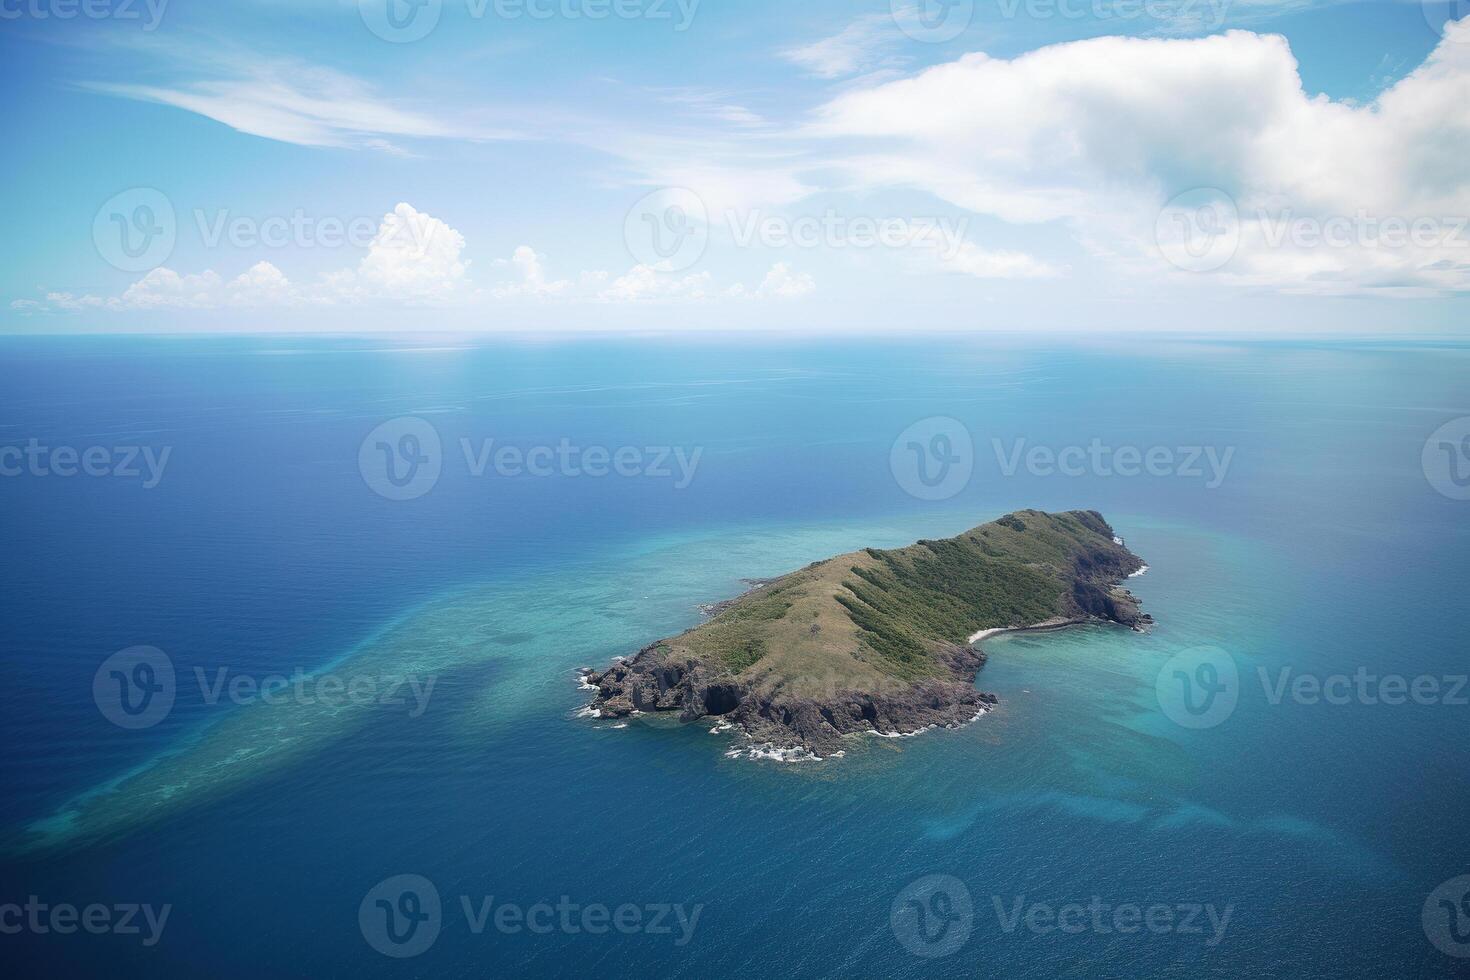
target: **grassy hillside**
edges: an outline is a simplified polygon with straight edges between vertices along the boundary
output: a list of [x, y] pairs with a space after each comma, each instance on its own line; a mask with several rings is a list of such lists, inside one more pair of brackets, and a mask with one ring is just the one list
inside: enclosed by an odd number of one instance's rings
[[858, 686], [950, 676], [937, 652], [987, 628], [1029, 625], [1058, 617], [1077, 618], [1089, 614], [1098, 600], [1092, 590], [1104, 589], [1140, 566], [1139, 560], [1113, 539], [1113, 531], [1098, 513], [1083, 511], [1055, 514], [1024, 510], [946, 540], [924, 541], [896, 550], [870, 549], [829, 559], [771, 582], [736, 601], [709, 622], [661, 645], [673, 657], [691, 656], [750, 682], [778, 684], [791, 693], [828, 688], [835, 683]]

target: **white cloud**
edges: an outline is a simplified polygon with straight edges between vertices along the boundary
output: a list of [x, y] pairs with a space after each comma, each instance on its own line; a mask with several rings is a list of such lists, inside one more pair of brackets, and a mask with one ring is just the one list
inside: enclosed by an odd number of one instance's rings
[[169, 309], [283, 308], [292, 306], [379, 303], [443, 304], [470, 299], [470, 284], [466, 276], [468, 262], [460, 257], [465, 244], [462, 234], [441, 221], [402, 202], [384, 217], [367, 253], [355, 269], [347, 268], [325, 274], [317, 284], [299, 288], [269, 261], [259, 261], [229, 281], [212, 270], [186, 275], [163, 266], [152, 270], [114, 297], [48, 292], [44, 301], [17, 300], [10, 307], [25, 313], [105, 311], [118, 312]]
[[872, 69], [885, 61], [883, 54], [893, 41], [896, 33], [896, 25], [891, 14], [879, 13], [858, 18], [837, 34], [781, 52], [782, 57], [820, 78], [833, 79], [852, 75]]
[[778, 262], [768, 271], [760, 284], [754, 288], [738, 283], [718, 292], [713, 291], [711, 274], [707, 272], [680, 275], [663, 266], [638, 265], [596, 295], [603, 302], [627, 303], [653, 301], [701, 301], [718, 298], [731, 299], [792, 299], [807, 295], [815, 290], [815, 283], [810, 275], [794, 272], [787, 263]]
[[224, 298], [224, 283], [220, 276], [211, 270], [195, 275], [182, 275], [171, 269], [161, 267], [152, 270], [132, 285], [117, 299], [117, 303], [124, 309], [153, 309], [163, 307], [209, 308], [221, 305]]
[[1008, 60], [976, 53], [909, 78], [841, 95], [822, 108], [810, 132], [821, 137], [871, 139], [881, 147], [833, 157], [855, 186], [920, 188], [963, 208], [1020, 224], [1064, 220], [1089, 249], [1142, 270], [1167, 270], [1154, 231], [1166, 200], [1195, 188], [1220, 188], [1236, 201], [1241, 218], [1239, 252], [1217, 275], [1239, 284], [1316, 292], [1470, 288], [1470, 280], [1453, 260], [1470, 258], [1470, 232], [1448, 242], [1389, 249], [1355, 241], [1341, 248], [1273, 242], [1280, 217], [1318, 222], [1366, 214], [1368, 221], [1456, 218], [1470, 214], [1470, 45], [1444, 40], [1423, 65], [1367, 106], [1307, 95], [1285, 38], [1236, 31], [1196, 40], [1107, 37], [1046, 47]]
[[111, 95], [169, 105], [210, 118], [243, 133], [294, 144], [321, 147], [352, 147], [401, 152], [393, 138], [515, 138], [515, 134], [501, 130], [471, 130], [383, 98], [361, 80], [332, 70], [297, 62], [282, 62], [248, 66], [229, 77], [156, 85], [89, 83], [83, 87]]
[[544, 269], [544, 257], [529, 246], [524, 245], [517, 248], [510, 260], [497, 262], [496, 265], [508, 265], [514, 268], [518, 275], [518, 281], [497, 285], [491, 289], [491, 294], [498, 299], [553, 296], [565, 293], [573, 285], [569, 280], [548, 281]]
[[1050, 278], [1059, 276], [1063, 273], [1053, 266], [1028, 254], [1016, 251], [984, 249], [972, 242], [961, 242], [953, 254], [940, 254], [937, 259], [945, 269], [981, 279], [1021, 279]]
[[786, 262], [777, 262], [769, 271], [755, 293], [760, 297], [797, 298], [812, 293], [816, 287], [813, 278], [808, 274], [803, 273], [799, 274], [793, 272]]
[[465, 244], [463, 236], [444, 222], [400, 202], [381, 222], [379, 229], [357, 271], [354, 284], [356, 292], [389, 299], [440, 300], [449, 298], [467, 284], [465, 276], [468, 262], [461, 257]]
[[227, 281], [210, 269], [198, 274], [182, 274], [165, 267], [153, 269], [118, 296], [102, 297], [89, 294], [77, 295], [67, 292], [46, 293], [45, 301], [16, 301], [11, 307], [22, 311], [77, 313], [95, 310], [115, 312], [172, 309], [200, 310], [239, 307], [289, 306], [301, 301], [295, 288], [279, 269], [269, 262], [261, 261], [240, 275]]
[[711, 278], [709, 272], [703, 272], [680, 276], [664, 268], [641, 264], [618, 278], [609, 286], [598, 294], [599, 299], [609, 302], [635, 302], [651, 300], [697, 300], [706, 298]]

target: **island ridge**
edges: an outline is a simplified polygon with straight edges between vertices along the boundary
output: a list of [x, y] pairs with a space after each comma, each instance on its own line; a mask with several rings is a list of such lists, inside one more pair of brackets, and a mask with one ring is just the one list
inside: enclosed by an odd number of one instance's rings
[[867, 549], [818, 562], [779, 578], [761, 582], [743, 596], [713, 606], [711, 620], [679, 636], [659, 641], [603, 671], [582, 670], [584, 685], [597, 690], [589, 711], [601, 717], [622, 718], [644, 713], [676, 713], [683, 722], [713, 719], [741, 730], [755, 753], [782, 758], [823, 758], [842, 751], [845, 737], [857, 734], [910, 735], [935, 726], [953, 727], [972, 721], [998, 700], [973, 686], [986, 655], [968, 641], [992, 630], [1053, 628], [1088, 622], [1109, 622], [1140, 630], [1153, 621], [1120, 583], [1145, 567], [1095, 510], [1052, 514], [1027, 509], [943, 540], [924, 540], [895, 550]]

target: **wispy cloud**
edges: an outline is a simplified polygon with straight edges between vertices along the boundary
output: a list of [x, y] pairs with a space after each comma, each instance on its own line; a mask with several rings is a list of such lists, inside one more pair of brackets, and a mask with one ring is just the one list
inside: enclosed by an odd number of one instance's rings
[[321, 67], [294, 62], [278, 62], [223, 76], [152, 85], [98, 81], [81, 83], [85, 88], [110, 95], [173, 106], [214, 120], [244, 133], [303, 146], [375, 149], [403, 153], [395, 139], [513, 139], [519, 135], [507, 130], [475, 130], [391, 101], [355, 77]]
[[896, 64], [889, 52], [898, 35], [896, 23], [890, 14], [868, 14], [855, 20], [837, 34], [779, 52], [782, 57], [820, 78], [837, 79]]

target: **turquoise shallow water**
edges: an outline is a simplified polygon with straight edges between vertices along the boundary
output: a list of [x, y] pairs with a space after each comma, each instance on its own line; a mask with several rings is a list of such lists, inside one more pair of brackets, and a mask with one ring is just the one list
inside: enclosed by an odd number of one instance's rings
[[[1431, 890], [1470, 869], [1463, 829], [1468, 706], [1272, 703], [1259, 673], [1463, 675], [1466, 505], [1434, 492], [1419, 462], [1428, 433], [1470, 409], [1465, 349], [1191, 344], [1070, 349], [1013, 343], [849, 347], [628, 344], [588, 347], [275, 341], [7, 341], [0, 353], [21, 383], [7, 395], [0, 441], [157, 442], [174, 447], [170, 473], [154, 490], [81, 478], [0, 480], [13, 559], [5, 563], [4, 822], [3, 901], [169, 903], [169, 925], [153, 947], [120, 934], [0, 936], [27, 971], [298, 976], [643, 973], [702, 976], [771, 971], [806, 976], [1453, 976], [1458, 963], [1429, 942], [1420, 915]], [[1131, 585], [1159, 622], [1147, 636], [1103, 627], [991, 639], [980, 686], [1001, 696], [999, 708], [964, 730], [857, 742], [843, 759], [793, 767], [726, 757], [726, 734], [581, 719], [574, 672], [699, 621], [696, 605], [831, 553], [948, 534], [1025, 506], [1100, 508], [1152, 568]], [[361, 438], [385, 418], [430, 417], [446, 439], [703, 446], [705, 462], [686, 491], [641, 479], [476, 480], [449, 469], [424, 499], [396, 504], [369, 491], [356, 468]], [[91, 676], [109, 653], [142, 642], [164, 649], [179, 667], [258, 675], [331, 664], [347, 674], [402, 671], [435, 678], [427, 709], [209, 706], [187, 683], [163, 723], [136, 733], [108, 724], [92, 701]], [[1114, 444], [1234, 447], [1232, 467], [1217, 489], [1187, 477], [1003, 474], [989, 440], [1084, 445], [1095, 436]], [[473, 931], [458, 899], [701, 908], [691, 934]], [[974, 479], [952, 500], [908, 496], [889, 472], [889, 446], [909, 424], [937, 414], [962, 420], [977, 442]], [[382, 957], [360, 928], [359, 905], [381, 880], [406, 873], [427, 878], [444, 901], [437, 939], [412, 959]], [[1216, 728], [1182, 728], [1160, 704], [1155, 681], [1176, 653], [1205, 646], [1225, 650], [1240, 674], [1235, 710]], [[892, 913], [914, 883], [938, 874], [961, 884], [972, 905], [955, 949], [920, 943]], [[1046, 929], [1045, 909], [1104, 905], [1198, 909], [1205, 930]], [[1217, 938], [1205, 909], [1229, 917]], [[1038, 908], [1038, 929], [1010, 915]]]

